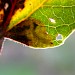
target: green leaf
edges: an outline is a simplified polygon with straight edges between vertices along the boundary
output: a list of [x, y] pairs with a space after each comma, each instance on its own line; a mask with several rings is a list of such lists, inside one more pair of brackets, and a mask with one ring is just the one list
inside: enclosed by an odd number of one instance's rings
[[[49, 36], [50, 34], [50, 38], [52, 38], [51, 42], [52, 40], [53, 44], [53, 48], [54, 47], [58, 46], [64, 43], [64, 42], [70, 34], [74, 31], [75, 27], [75, 0], [49, 0], [43, 4], [40, 8], [33, 13], [30, 17], [35, 19], [39, 21], [44, 25], [42, 26], [46, 28], [46, 32], [47, 32]], [[38, 34], [39, 39], [41, 36], [39, 29], [37, 30]], [[46, 45], [48, 47], [52, 47], [52, 46]], [[57, 38], [59, 37], [59, 34], [61, 39]], [[44, 36], [42, 37], [47, 37], [45, 36]]]

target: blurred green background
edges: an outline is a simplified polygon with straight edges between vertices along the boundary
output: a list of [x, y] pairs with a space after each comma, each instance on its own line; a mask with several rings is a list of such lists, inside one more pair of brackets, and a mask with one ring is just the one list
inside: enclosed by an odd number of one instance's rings
[[0, 55], [0, 75], [75, 75], [75, 32], [66, 40], [65, 44], [59, 47], [51, 49], [34, 49], [26, 47], [11, 41], [7, 40], [5, 41], [4, 46], [2, 53], [2, 55]]

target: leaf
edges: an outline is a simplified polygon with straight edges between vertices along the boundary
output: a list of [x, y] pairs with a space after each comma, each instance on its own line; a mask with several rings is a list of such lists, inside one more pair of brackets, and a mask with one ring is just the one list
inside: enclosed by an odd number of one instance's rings
[[[74, 30], [75, 28], [75, 0], [49, 0], [43, 4], [40, 8], [33, 13], [30, 17], [35, 19], [39, 21], [44, 25], [42, 26], [46, 28], [46, 32], [49, 34], [52, 39], [53, 43], [53, 47], [58, 46], [64, 43], [64, 42], [70, 35]], [[37, 36], [39, 37], [42, 36], [40, 34], [41, 30], [39, 33], [38, 31], [38, 35], [39, 35], [41, 36]], [[52, 46], [48, 46], [46, 47], [50, 47]], [[43, 37], [45, 37], [44, 35]]]
[[[26, 19], [35, 11], [47, 0], [36, 0], [38, 1], [34, 0], [20, 0], [19, 4], [21, 5], [22, 3], [23, 7], [23, 8], [20, 7], [16, 10], [15, 11], [13, 16], [12, 17], [7, 30], [9, 30], [15, 26], [22, 21]], [[18, 5], [17, 6], [18, 8]]]
[[[14, 8], [12, 7], [10, 8], [13, 8], [13, 10], [11, 9], [13, 12], [10, 11], [10, 12], [7, 18], [6, 17], [6, 21], [5, 25], [8, 26], [7, 31], [2, 36], [15, 40], [23, 44], [25, 44], [29, 46], [29, 47], [42, 48], [54, 48], [54, 47], [62, 45], [64, 42], [70, 35], [75, 29], [75, 1], [73, 0], [36, 0], [38, 1], [32, 0], [21, 0], [17, 1], [15, 0], [15, 2], [13, 2], [12, 6], [13, 6], [14, 3]], [[10, 24], [9, 22], [10, 20]], [[21, 2], [23, 3], [20, 3]], [[12, 16], [9, 16], [10, 15]]]

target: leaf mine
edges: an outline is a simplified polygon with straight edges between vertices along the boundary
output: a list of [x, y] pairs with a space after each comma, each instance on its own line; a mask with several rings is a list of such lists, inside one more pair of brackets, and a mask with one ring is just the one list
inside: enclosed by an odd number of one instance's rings
[[51, 38], [50, 35], [47, 34], [46, 29], [43, 24], [39, 21], [31, 18], [28, 19], [22, 22], [16, 26], [14, 27], [9, 31], [8, 32], [6, 35], [6, 37], [14, 40], [25, 44], [31, 47], [39, 48], [43, 48], [51, 46], [53, 46], [53, 43]]

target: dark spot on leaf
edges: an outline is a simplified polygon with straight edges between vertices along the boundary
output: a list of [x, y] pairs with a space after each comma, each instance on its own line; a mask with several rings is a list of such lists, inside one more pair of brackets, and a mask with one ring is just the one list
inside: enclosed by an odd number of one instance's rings
[[11, 34], [13, 35], [9, 35], [8, 38], [10, 38], [19, 42], [23, 43], [27, 45], [29, 45], [28, 42], [29, 41], [31, 41], [26, 37], [28, 36], [20, 35], [14, 34], [16, 35]]
[[28, 26], [22, 25], [24, 26], [20, 25], [18, 25], [14, 27], [9, 31], [15, 33], [17, 33], [15, 34], [23, 32], [25, 30], [30, 28], [30, 26]]
[[24, 8], [24, 4], [25, 0], [18, 0], [16, 5], [15, 8], [16, 9], [20, 8], [23, 9]]
[[53, 42], [50, 42], [50, 44], [53, 44]]
[[[13, 36], [12, 38], [21, 42], [29, 41], [28, 40], [26, 36], [19, 35], [15, 35], [17, 36]], [[26, 41], [24, 41], [24, 40], [25, 40]]]
[[16, 34], [21, 32], [26, 28], [21, 27], [23, 28], [19, 27], [15, 27], [11, 29], [10, 32], [16, 33]]
[[30, 3], [29, 5], [31, 5]]
[[29, 29], [31, 27], [29, 26], [24, 26], [25, 29]]
[[33, 21], [34, 28], [35, 30], [38, 25], [34, 22]]

